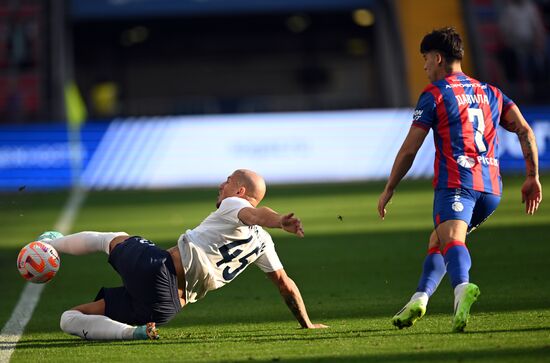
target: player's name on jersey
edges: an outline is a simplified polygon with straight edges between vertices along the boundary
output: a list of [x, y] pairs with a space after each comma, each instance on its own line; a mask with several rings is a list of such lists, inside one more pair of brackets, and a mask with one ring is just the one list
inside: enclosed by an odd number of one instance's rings
[[477, 94], [473, 95], [465, 94], [463, 95], [455, 95], [455, 97], [458, 103], [458, 105], [471, 104], [485, 104], [489, 105], [489, 100], [487, 95], [483, 94]]

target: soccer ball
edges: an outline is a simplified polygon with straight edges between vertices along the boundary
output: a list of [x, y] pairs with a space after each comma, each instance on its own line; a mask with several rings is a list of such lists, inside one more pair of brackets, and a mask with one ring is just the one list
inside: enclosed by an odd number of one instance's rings
[[60, 259], [56, 250], [51, 246], [46, 243], [36, 241], [28, 244], [21, 249], [17, 259], [17, 267], [22, 277], [31, 282], [36, 283], [45, 283], [49, 281], [54, 277], [58, 270], [60, 265]]

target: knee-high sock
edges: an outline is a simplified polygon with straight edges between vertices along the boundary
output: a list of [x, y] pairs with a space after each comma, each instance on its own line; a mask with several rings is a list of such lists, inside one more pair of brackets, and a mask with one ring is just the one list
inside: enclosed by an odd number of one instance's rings
[[86, 231], [68, 235], [54, 240], [44, 241], [52, 246], [59, 252], [75, 255], [81, 255], [94, 252], [102, 251], [109, 254], [109, 243], [116, 237], [124, 235], [128, 235], [124, 232], [100, 232]]
[[468, 250], [464, 242], [458, 241], [452, 241], [447, 243], [443, 251], [443, 254], [446, 265], [447, 272], [451, 280], [452, 287], [454, 288], [460, 284], [469, 282], [469, 270], [471, 267], [471, 258]]
[[419, 281], [418, 286], [416, 290], [418, 292], [424, 292], [430, 297], [435, 291], [439, 285], [442, 279], [446, 272], [445, 262], [443, 257], [437, 246], [428, 250], [428, 254], [424, 261], [423, 267], [423, 271]]
[[133, 339], [133, 333], [136, 328], [126, 324], [115, 321], [103, 315], [87, 315], [75, 310], [68, 310], [63, 313], [61, 317], [60, 324], [61, 329], [66, 333], [75, 335], [87, 340], [129, 340]]

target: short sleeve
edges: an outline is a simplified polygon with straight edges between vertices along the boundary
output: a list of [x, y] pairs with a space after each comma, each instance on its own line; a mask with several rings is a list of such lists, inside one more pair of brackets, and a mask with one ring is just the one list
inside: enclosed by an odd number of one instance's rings
[[234, 197], [230, 197], [225, 199], [221, 202], [220, 206], [216, 212], [220, 217], [230, 222], [237, 224], [241, 223], [238, 217], [238, 213], [242, 208], [251, 207], [253, 206], [249, 202], [242, 198]]
[[276, 252], [274, 244], [270, 236], [267, 232], [263, 231], [263, 238], [265, 242], [265, 246], [263, 252], [254, 262], [262, 271], [266, 273], [276, 271], [284, 268]]
[[274, 245], [266, 246], [265, 252], [254, 262], [263, 272], [267, 273], [276, 271], [283, 268], [283, 266], [275, 250]]
[[427, 92], [423, 92], [419, 98], [418, 102], [413, 114], [413, 121], [412, 125], [428, 130], [432, 127], [435, 119], [436, 113], [436, 105], [434, 97], [431, 93]]
[[502, 114], [503, 115], [505, 115], [514, 104], [515, 104], [512, 99], [511, 99], [507, 96], [501, 91], [499, 90], [500, 94], [501, 93], [503, 101]]

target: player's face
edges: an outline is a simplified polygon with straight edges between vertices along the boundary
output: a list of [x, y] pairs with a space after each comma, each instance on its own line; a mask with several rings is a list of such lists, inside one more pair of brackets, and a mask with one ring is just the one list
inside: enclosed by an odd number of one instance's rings
[[219, 192], [217, 200], [216, 207], [219, 207], [222, 201], [226, 198], [237, 195], [240, 187], [237, 182], [237, 178], [232, 175], [227, 177], [226, 181], [222, 182], [219, 187]]
[[438, 76], [439, 75], [440, 61], [441, 56], [437, 53], [432, 51], [433, 52], [423, 53], [422, 55], [424, 59], [424, 69], [430, 81], [433, 82], [439, 79]]

